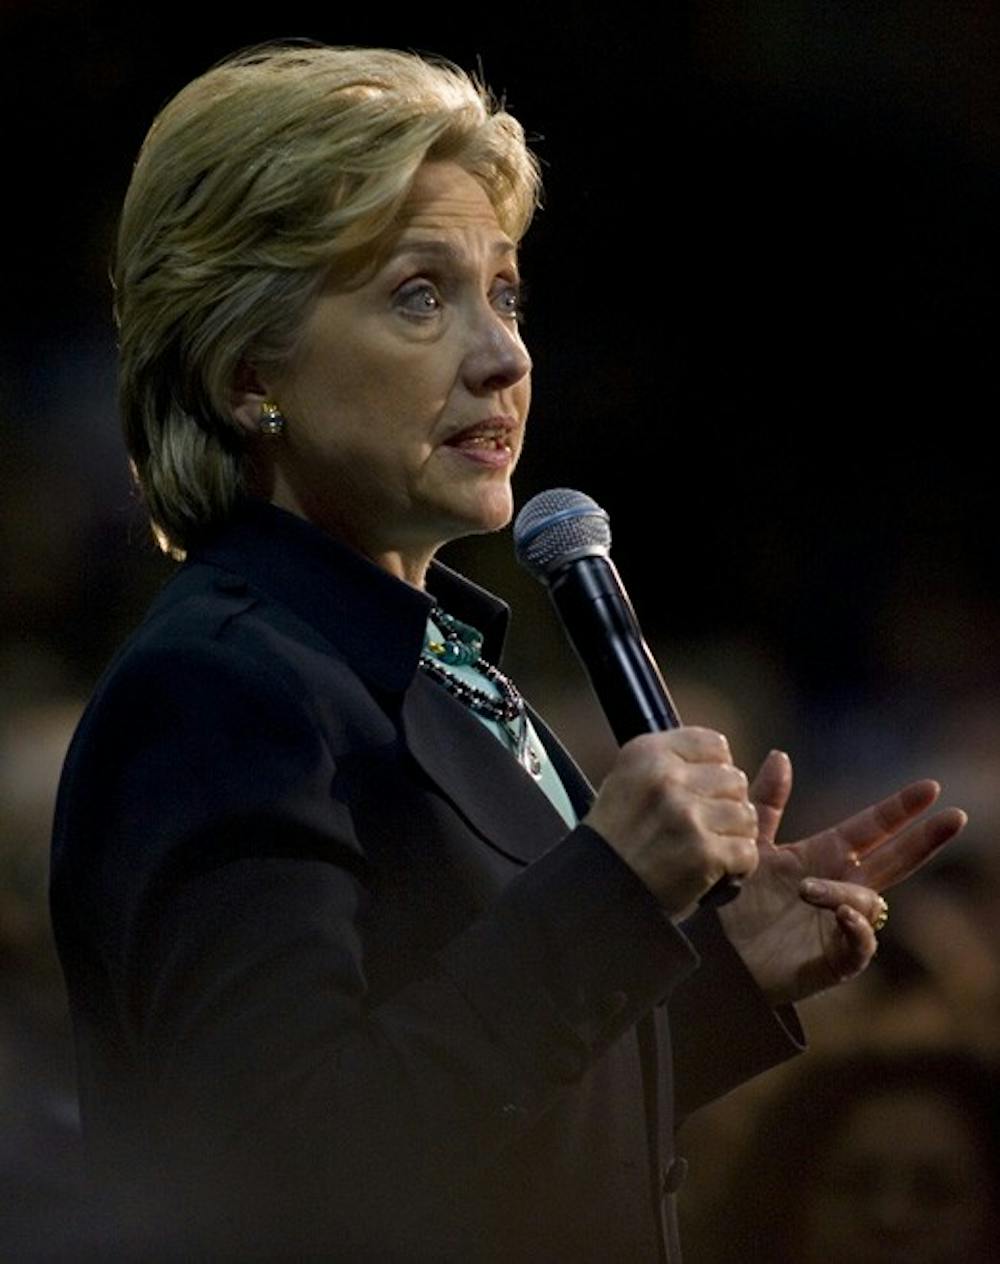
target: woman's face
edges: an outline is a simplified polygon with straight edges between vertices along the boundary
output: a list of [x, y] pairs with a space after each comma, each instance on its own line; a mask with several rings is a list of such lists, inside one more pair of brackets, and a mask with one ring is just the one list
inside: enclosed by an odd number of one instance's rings
[[844, 1123], [814, 1175], [812, 1190], [802, 1201], [803, 1237], [794, 1257], [804, 1264], [952, 1264], [953, 1260], [973, 1264], [993, 1258], [990, 1209], [995, 1195], [973, 1127], [953, 1104], [918, 1088], [890, 1091], [847, 1109]]
[[329, 286], [320, 293], [289, 366], [265, 384], [287, 420], [284, 433], [271, 450], [274, 463], [273, 501], [337, 535], [403, 579], [420, 584], [433, 551], [448, 539], [505, 526], [512, 513], [511, 474], [519, 456], [530, 397], [530, 360], [520, 336], [517, 256], [481, 184], [455, 163], [435, 162], [421, 167], [402, 213], [399, 234], [376, 274], [354, 289]]

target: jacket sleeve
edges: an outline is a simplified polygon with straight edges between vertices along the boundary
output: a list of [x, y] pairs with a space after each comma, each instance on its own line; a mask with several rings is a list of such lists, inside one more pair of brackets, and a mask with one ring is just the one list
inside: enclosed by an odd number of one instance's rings
[[302, 690], [227, 643], [208, 640], [133, 653], [117, 670], [82, 726], [68, 761], [57, 820], [53, 908], [74, 1010], [84, 1023], [111, 1026], [119, 1063], [141, 1085], [142, 1115], [160, 1135], [147, 1138], [164, 1165], [219, 1172], [246, 1191], [294, 1189], [363, 1236], [405, 1200], [426, 1215], [458, 1173], [477, 1171], [579, 1081], [606, 1048], [671, 991], [697, 960], [685, 937], [662, 918], [651, 896], [596, 834], [582, 826], [511, 882], [495, 905], [442, 949], [429, 971], [373, 1005], [365, 972], [366, 921], [374, 912], [373, 874], [347, 804], [335, 796], [336, 762]]
[[720, 1097], [756, 1075], [803, 1051], [806, 1041], [794, 1006], [772, 1008], [728, 939], [714, 910], [704, 908], [683, 924], [684, 933], [699, 956], [699, 966], [671, 995], [670, 1016], [677, 1124], [701, 1106]]

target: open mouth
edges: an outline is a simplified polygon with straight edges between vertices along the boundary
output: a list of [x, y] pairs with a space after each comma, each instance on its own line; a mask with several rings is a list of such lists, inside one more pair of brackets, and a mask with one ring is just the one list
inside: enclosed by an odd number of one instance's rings
[[513, 449], [513, 427], [504, 421], [492, 420], [468, 427], [460, 431], [446, 441], [446, 446], [467, 450], [491, 451], [512, 453]]

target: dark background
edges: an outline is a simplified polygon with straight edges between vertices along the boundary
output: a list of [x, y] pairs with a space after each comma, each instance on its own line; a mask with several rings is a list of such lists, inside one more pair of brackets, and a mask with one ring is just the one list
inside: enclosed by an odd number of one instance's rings
[[[966, 837], [923, 883], [968, 913], [978, 899], [982, 988], [995, 959], [998, 683], [994, 652], [1000, 615], [996, 513], [998, 219], [1000, 215], [1000, 5], [816, 0], [668, 4], [660, 14], [620, 5], [588, 15], [558, 6], [411, 6], [395, 20], [321, 4], [168, 7], [0, 0], [5, 262], [0, 300], [0, 521], [4, 616], [0, 636], [0, 933], [8, 998], [0, 1041], [0, 1097], [32, 1084], [71, 1113], [64, 1017], [43, 914], [44, 854], [57, 766], [76, 715], [97, 674], [170, 569], [155, 551], [130, 493], [117, 426], [107, 261], [131, 162], [154, 112], [186, 81], [236, 47], [287, 35], [435, 51], [483, 74], [525, 126], [546, 168], [546, 201], [523, 250], [530, 297], [525, 333], [536, 362], [533, 425], [517, 484], [519, 501], [549, 485], [581, 486], [611, 511], [618, 563], [687, 718], [725, 727], [748, 768], [775, 744], [792, 752], [800, 788], [792, 826], [833, 820], [913, 775], [937, 775], [974, 816]], [[515, 569], [508, 535], [456, 545], [450, 559], [509, 597], [518, 612], [510, 665], [596, 777], [608, 759], [608, 741], [536, 585]], [[882, 974], [907, 982], [934, 974], [934, 950], [901, 932]]]
[[317, 4], [284, 4], [280, 21], [226, 6], [222, 18], [201, 10], [6, 1], [0, 12], [7, 232], [0, 381], [5, 559], [12, 573], [10, 640], [52, 650], [85, 685], [140, 609], [157, 569], [126, 491], [113, 402], [113, 342], [106, 275], [114, 222], [134, 154], [154, 112], [181, 84], [233, 47], [285, 34], [438, 51], [484, 74], [526, 126], [546, 167], [547, 201], [523, 252], [532, 294], [526, 333], [537, 363], [533, 432], [518, 484], [522, 498], [552, 483], [584, 487], [612, 512], [619, 561], [650, 632], [683, 641], [734, 635], [766, 648], [811, 699], [876, 698], [913, 685], [943, 701], [953, 686], [993, 686], [989, 647], [997, 620], [996, 541], [990, 520], [1000, 164], [999, 16], [994, 5], [811, 3], [807, 0], [667, 6], [667, 16], [583, 16], [542, 6], [459, 16], [445, 8], [407, 20], [346, 19]]

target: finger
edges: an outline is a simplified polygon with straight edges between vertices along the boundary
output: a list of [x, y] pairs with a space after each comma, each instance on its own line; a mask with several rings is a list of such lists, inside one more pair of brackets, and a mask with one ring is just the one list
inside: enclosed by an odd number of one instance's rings
[[697, 726], [684, 726], [665, 733], [644, 735], [632, 741], [636, 744], [647, 744], [670, 752], [688, 762], [733, 764], [727, 737], [714, 730]]
[[966, 813], [957, 808], [950, 808], [914, 825], [872, 849], [852, 871], [851, 877], [878, 890], [885, 890], [907, 878], [924, 864], [942, 847], [954, 838], [964, 827], [968, 819]]
[[940, 786], [936, 781], [924, 780], [910, 784], [880, 802], [870, 806], [836, 826], [834, 831], [853, 854], [852, 858], [859, 861], [867, 851], [895, 834], [934, 803], [940, 793]]
[[615, 766], [626, 775], [652, 779], [664, 778], [674, 781], [681, 781], [691, 765], [732, 765], [727, 739], [723, 735], [708, 729], [683, 727], [672, 731], [643, 734], [626, 742], [619, 752]]
[[718, 833], [712, 848], [713, 866], [722, 866], [722, 873], [718, 876], [727, 875], [743, 879], [751, 877], [757, 869], [759, 861], [759, 851], [755, 839], [744, 834]]
[[801, 897], [814, 906], [834, 910], [846, 907], [854, 909], [873, 928], [885, 912], [884, 902], [877, 891], [867, 886], [856, 883], [810, 878], [802, 881], [799, 888]]
[[774, 843], [791, 792], [793, 777], [791, 760], [785, 752], [772, 750], [764, 760], [749, 788], [749, 796], [757, 809], [759, 821], [759, 838], [761, 842]]
[[838, 907], [835, 914], [840, 935], [834, 969], [839, 981], [846, 981], [863, 971], [875, 955], [878, 945], [877, 938], [870, 922], [849, 903]]
[[684, 785], [694, 793], [703, 797], [731, 799], [746, 803], [748, 796], [748, 780], [744, 771], [730, 764], [700, 763], [686, 766], [683, 781]]
[[726, 869], [727, 874], [743, 879], [751, 877], [755, 872], [759, 864], [760, 854], [755, 839], [751, 838], [733, 838], [729, 839], [729, 858]]
[[748, 801], [741, 802], [725, 799], [707, 799], [699, 806], [698, 818], [704, 827], [717, 835], [744, 838], [756, 844], [758, 824], [756, 809]]

